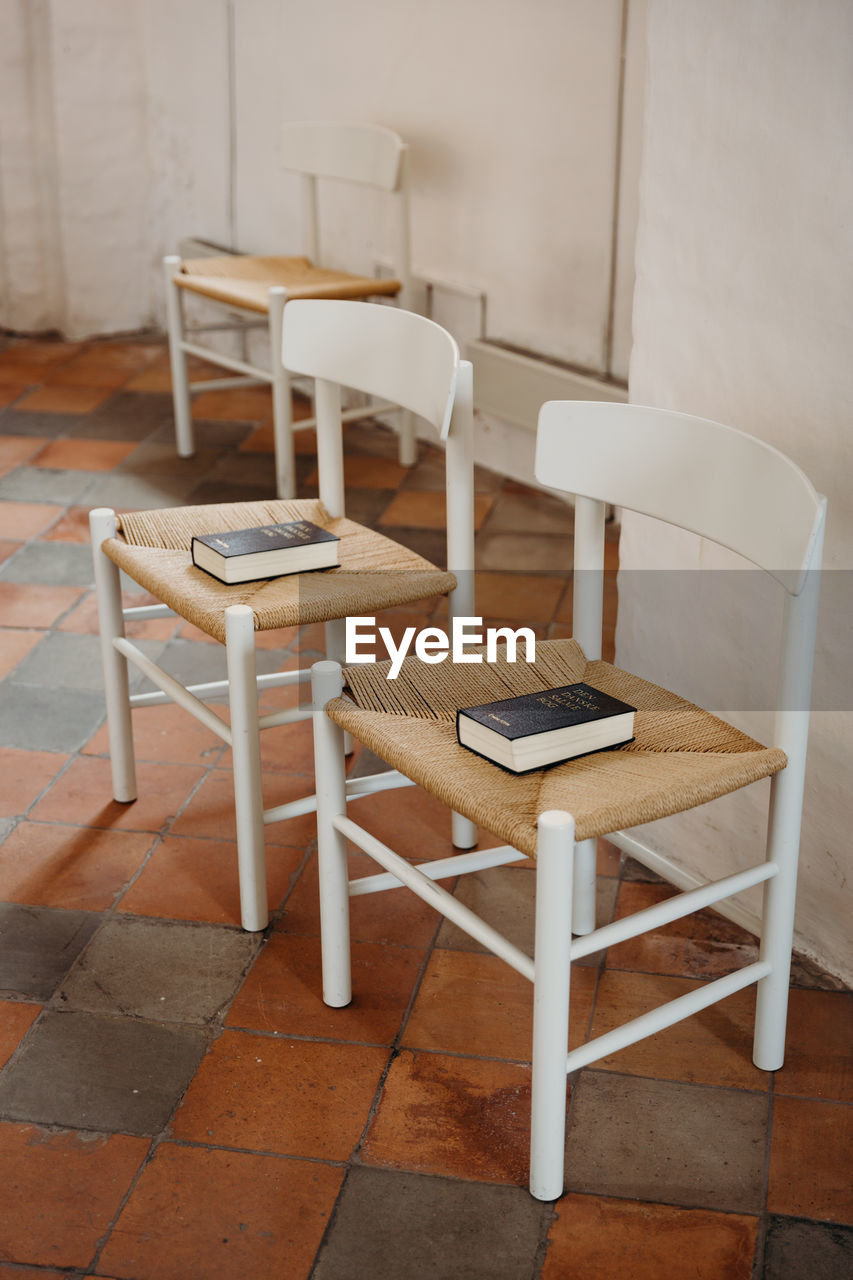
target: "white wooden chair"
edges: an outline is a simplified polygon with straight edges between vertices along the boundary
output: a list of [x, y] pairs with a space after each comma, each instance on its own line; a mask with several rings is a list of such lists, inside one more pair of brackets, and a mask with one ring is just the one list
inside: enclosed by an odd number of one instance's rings
[[[294, 496], [293, 430], [315, 426], [314, 417], [293, 422], [290, 371], [280, 361], [284, 307], [288, 300], [298, 298], [366, 299], [381, 296], [397, 299], [403, 308], [410, 307], [409, 227], [405, 144], [395, 132], [380, 126], [354, 123], [289, 123], [282, 129], [280, 159], [284, 169], [300, 173], [304, 184], [302, 257], [231, 255], [186, 260], [170, 255], [164, 261], [177, 452], [188, 457], [195, 451], [190, 396], [204, 391], [264, 383], [272, 386], [277, 495], [283, 498]], [[334, 179], [372, 187], [390, 194], [394, 208], [393, 278], [377, 279], [322, 266], [318, 210], [318, 179]], [[194, 335], [207, 331], [254, 328], [268, 326], [272, 367], [268, 369], [221, 353], [196, 341]], [[220, 323], [187, 326], [184, 316], [184, 294], [188, 292], [227, 309], [227, 318]], [[186, 355], [198, 356], [238, 373], [237, 377], [189, 382]], [[401, 416], [399, 456], [402, 465], [412, 465], [417, 455], [412, 415]], [[384, 412], [389, 406], [376, 403], [346, 411], [345, 421]], [[263, 313], [265, 321], [246, 319]]]
[[[255, 632], [319, 621], [325, 622], [327, 652], [343, 657], [345, 618], [448, 593], [451, 613], [471, 614], [473, 606], [473, 466], [471, 372], [450, 334], [429, 320], [398, 309], [349, 301], [295, 301], [286, 308], [282, 349], [289, 368], [315, 380], [318, 438], [319, 500], [278, 500], [147, 511], [118, 516], [108, 507], [90, 513], [108, 722], [114, 799], [127, 803], [137, 796], [130, 709], [175, 700], [232, 747], [242, 924], [248, 930], [262, 930], [268, 922], [263, 825], [313, 811], [315, 796], [264, 809], [261, 791], [259, 730], [311, 717], [310, 706], [259, 716], [257, 691], [309, 679], [308, 669], [256, 676]], [[387, 399], [431, 423], [445, 441], [448, 524], [447, 572], [386, 537], [345, 518], [341, 386]], [[192, 535], [287, 521], [305, 518], [339, 535], [340, 568], [228, 586], [193, 566], [190, 549]], [[172, 614], [189, 620], [225, 646], [228, 679], [185, 688], [124, 636], [124, 620]], [[160, 604], [122, 610], [120, 569], [157, 598]], [[129, 695], [128, 660], [152, 680], [158, 692]], [[348, 782], [348, 794], [380, 789], [387, 784], [375, 777]], [[228, 692], [230, 725], [203, 700]], [[470, 824], [458, 819], [453, 837], [470, 845], [476, 838]]]
[[[324, 1000], [339, 1007], [351, 999], [347, 898], [404, 884], [533, 982], [532, 1098], [530, 1190], [543, 1201], [562, 1195], [567, 1074], [661, 1029], [755, 982], [758, 986], [753, 1060], [766, 1071], [782, 1065], [825, 503], [795, 464], [767, 444], [720, 424], [664, 410], [602, 403], [550, 402], [539, 418], [536, 473], [542, 482], [575, 494], [575, 639], [537, 644], [537, 663], [435, 668], [407, 658], [390, 693], [386, 666], [340, 668], [328, 660], [313, 667]], [[607, 502], [656, 517], [733, 549], [773, 576], [786, 594], [773, 748], [768, 748], [675, 695], [600, 661], [605, 507]], [[567, 1052], [571, 962], [764, 883], [763, 929], [759, 961], [710, 983], [579, 1048]], [[772, 777], [766, 861], [594, 930], [595, 836], [604, 835], [638, 856], [638, 842], [623, 829], [679, 812], [765, 777]], [[634, 743], [515, 778], [455, 744], [455, 708], [578, 681], [615, 693], [638, 708]], [[509, 843], [500, 848], [413, 866], [345, 815], [342, 741], [346, 729], [402, 774]], [[535, 955], [529, 957], [433, 881], [515, 860], [520, 852], [536, 858]], [[376, 859], [386, 874], [348, 883], [346, 840]]]

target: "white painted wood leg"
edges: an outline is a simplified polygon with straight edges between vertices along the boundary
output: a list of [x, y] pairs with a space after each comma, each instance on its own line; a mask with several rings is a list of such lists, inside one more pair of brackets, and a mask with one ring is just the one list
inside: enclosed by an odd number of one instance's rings
[[[325, 644], [327, 657], [342, 666], [346, 664], [345, 641], [345, 619], [334, 619], [324, 624]], [[346, 755], [352, 754], [354, 748], [353, 737], [348, 731], [344, 733], [344, 750]]]
[[802, 781], [796, 777], [796, 762], [789, 757], [788, 767], [771, 779], [771, 807], [768, 834], [768, 860], [775, 862], [779, 869], [776, 876], [765, 882], [760, 960], [771, 964], [771, 973], [757, 983], [753, 1055], [755, 1066], [770, 1071], [781, 1069], [784, 1059], [792, 943], [793, 935], [802, 797]]
[[594, 931], [596, 923], [596, 892], [597, 842], [594, 838], [575, 843], [573, 897], [572, 932], [577, 935], [585, 935]]
[[328, 659], [312, 666], [312, 681], [318, 844], [318, 865], [324, 1002], [333, 1007], [346, 1006], [352, 998], [351, 975], [347, 840], [334, 828], [333, 819], [346, 814], [345, 759], [343, 745], [344, 733], [325, 713], [326, 703], [340, 695], [342, 687], [341, 665]]
[[567, 1087], [572, 881], [574, 818], [561, 811], [546, 811], [540, 815], [538, 824], [535, 938], [530, 1177], [530, 1193], [539, 1200], [553, 1200], [562, 1195], [563, 1185]]
[[233, 605], [226, 609], [226, 648], [230, 701], [235, 804], [242, 925], [248, 931], [259, 931], [266, 927], [269, 919], [266, 878], [263, 812], [253, 610], [247, 605]]
[[194, 454], [194, 439], [186, 355], [182, 345], [184, 340], [183, 300], [181, 291], [173, 281], [180, 268], [182, 259], [174, 254], [164, 258], [164, 269], [166, 296], [166, 312], [170, 359], [177, 452], [182, 458]]
[[89, 517], [97, 601], [114, 798], [122, 803], [137, 799], [137, 787], [129, 694], [128, 660], [114, 648], [113, 639], [124, 636], [124, 622], [122, 608], [120, 574], [118, 567], [102, 552], [101, 545], [103, 541], [116, 535], [116, 515], [111, 508], [92, 509]]
[[414, 466], [418, 460], [415, 416], [411, 411], [403, 410], [398, 416], [399, 420], [398, 433], [398, 456], [400, 465], [408, 467]]
[[478, 840], [478, 830], [475, 823], [456, 812], [451, 813], [451, 836], [453, 846], [458, 849], [471, 849], [477, 846]]
[[296, 492], [293, 428], [292, 391], [290, 377], [282, 362], [283, 314], [287, 296], [286, 289], [282, 287], [272, 287], [269, 292], [269, 331], [272, 385], [274, 439], [277, 495], [281, 498], [293, 498]]

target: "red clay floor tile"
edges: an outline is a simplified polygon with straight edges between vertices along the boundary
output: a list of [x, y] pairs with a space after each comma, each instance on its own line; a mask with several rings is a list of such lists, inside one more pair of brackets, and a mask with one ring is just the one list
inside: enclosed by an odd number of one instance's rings
[[54, 504], [22, 502], [0, 501], [0, 537], [21, 541], [37, 536], [50, 526], [63, 511], [62, 507]]
[[238, 387], [233, 389], [203, 392], [194, 397], [192, 403], [192, 415], [194, 419], [260, 421], [270, 417], [272, 412], [272, 396], [270, 387]]
[[[165, 704], [161, 706], [139, 707], [132, 710], [134, 748], [137, 760], [164, 763], [176, 763], [208, 766], [218, 759], [224, 746], [223, 741], [183, 709], [175, 704]], [[109, 753], [109, 729], [104, 724], [84, 747], [83, 752], [88, 755], [104, 755]]]
[[[139, 876], [119, 903], [120, 911], [136, 915], [224, 924], [240, 924], [240, 910], [236, 843], [169, 836], [157, 845]], [[273, 910], [285, 896], [304, 856], [302, 850], [270, 845], [266, 851], [266, 868], [269, 900]]]
[[[419, 862], [457, 854], [451, 843], [451, 815], [447, 807], [419, 787], [409, 787], [404, 790], [393, 790], [366, 795], [353, 803], [350, 809], [350, 816], [378, 839], [409, 860]], [[487, 839], [480, 847], [490, 846]]]
[[33, 631], [15, 630], [4, 627], [0, 629], [0, 679], [4, 678], [31, 650], [43, 637], [43, 631]]
[[70, 1132], [48, 1132], [29, 1125], [0, 1123], [0, 1178], [3, 1188], [4, 1211], [0, 1219], [0, 1257], [31, 1265], [86, 1268], [92, 1260], [98, 1243], [122, 1202], [148, 1150], [150, 1140], [118, 1134], [106, 1137]]
[[[466, 951], [435, 950], [430, 959], [403, 1036], [403, 1042], [407, 1047], [528, 1062], [531, 1056], [532, 1034], [532, 987], [529, 981], [495, 956]], [[585, 1041], [597, 974], [590, 968], [577, 968], [573, 974], [570, 1008], [570, 1043], [572, 1047]]]
[[22, 362], [37, 366], [43, 370], [68, 362], [84, 349], [84, 344], [77, 342], [55, 341], [39, 338], [15, 340], [0, 356], [0, 366]]
[[[261, 767], [266, 771], [309, 776], [312, 783], [307, 790], [313, 790], [314, 763], [313, 738], [313, 727], [310, 719], [271, 729], [262, 733], [260, 739]], [[232, 769], [232, 749], [226, 748], [219, 763], [222, 768]]]
[[[5, 382], [0, 371], [0, 409], [12, 405], [30, 389], [30, 382], [16, 380], [9, 382]], [[11, 468], [5, 466], [0, 466], [0, 474]]]
[[487, 619], [497, 618], [515, 621], [516, 625], [532, 625], [538, 622], [550, 622], [553, 616], [563, 590], [564, 582], [562, 576], [528, 573], [511, 573], [490, 571], [477, 573], [477, 612]]
[[[58, 625], [58, 630], [86, 634], [97, 635], [99, 631], [96, 598], [94, 592], [90, 592]], [[173, 616], [135, 621], [130, 620], [125, 623], [126, 635], [132, 639], [170, 639], [179, 621]], [[128, 608], [153, 603], [153, 599], [145, 593], [135, 593], [123, 596], [123, 607]], [[53, 529], [40, 540], [51, 540]], [[58, 531], [64, 522], [60, 520], [55, 527]]]
[[49, 628], [81, 598], [83, 588], [65, 586], [53, 586], [42, 584], [22, 584], [10, 582], [0, 582], [0, 614], [6, 627], [21, 628]]
[[777, 1097], [774, 1101], [773, 1124], [767, 1205], [769, 1212], [826, 1221], [853, 1223], [853, 1186], [850, 1179], [850, 1152], [853, 1147], [853, 1107], [845, 1104]]
[[62, 821], [100, 828], [157, 832], [179, 811], [204, 773], [202, 769], [190, 766], [141, 762], [137, 763], [138, 799], [128, 804], [113, 801], [110, 762], [105, 759], [83, 756], [75, 760], [31, 812], [30, 817], [40, 821]]
[[46, 387], [51, 389], [74, 388], [84, 388], [87, 392], [100, 389], [105, 391], [105, 396], [121, 388], [133, 375], [133, 371], [91, 359], [84, 355], [72, 361], [51, 374], [45, 379]]
[[[233, 777], [231, 770], [212, 769], [173, 826], [169, 834], [228, 840], [236, 840], [234, 810]], [[264, 803], [269, 808], [313, 793], [313, 778], [266, 772], [262, 776]], [[313, 813], [308, 814], [265, 826], [265, 840], [267, 844], [298, 846], [316, 835], [316, 819]]]
[[388, 1057], [386, 1048], [255, 1035], [226, 1030], [203, 1060], [172, 1123], [172, 1136], [181, 1140], [330, 1160], [348, 1160], [363, 1131]]
[[529, 1069], [516, 1064], [404, 1051], [393, 1061], [361, 1153], [363, 1163], [493, 1183], [526, 1185], [528, 1176], [530, 1093]]
[[190, 1276], [214, 1280], [249, 1280], [250, 1276], [302, 1280], [307, 1276], [324, 1233], [343, 1178], [343, 1170], [321, 1164], [247, 1153], [184, 1147], [165, 1142], [145, 1168], [101, 1255], [97, 1275], [131, 1277], [135, 1280], [186, 1280]]
[[750, 1280], [758, 1232], [757, 1217], [582, 1195], [568, 1195], [557, 1202], [541, 1280], [562, 1280], [569, 1275], [578, 1280], [614, 1280], [615, 1276], [633, 1280], [681, 1280], [689, 1274], [691, 1280]]
[[[749, 933], [712, 910], [704, 910], [609, 948], [606, 967], [697, 978], [717, 978], [754, 962], [758, 959], [757, 940]], [[623, 882], [620, 886], [613, 919], [620, 919], [676, 895], [678, 891], [669, 884]]]
[[41, 367], [23, 362], [17, 362], [13, 364], [0, 365], [0, 391], [9, 391], [9, 400], [14, 400], [32, 387], [38, 386], [48, 374]]
[[138, 446], [136, 442], [80, 439], [79, 438], [53, 440], [30, 462], [31, 466], [53, 469], [95, 471], [110, 471]]
[[41, 1010], [41, 1005], [9, 1001], [0, 1001], [0, 1069], [6, 1063]]
[[140, 867], [153, 841], [149, 833], [94, 830], [88, 828], [31, 822], [23, 822], [18, 825], [0, 848], [0, 901], [94, 911], [110, 908], [119, 893]]
[[40, 451], [48, 442], [47, 438], [23, 436], [5, 436], [0, 438], [0, 475], [26, 462]]
[[16, 407], [21, 410], [85, 415], [94, 410], [107, 399], [112, 391], [102, 386], [71, 386], [52, 385], [41, 387], [27, 395]]
[[344, 1008], [332, 1008], [323, 1003], [319, 938], [303, 938], [277, 934], [269, 939], [233, 1002], [227, 1018], [227, 1025], [283, 1034], [306, 1035], [343, 1041], [376, 1044], [390, 1044], [399, 1031], [425, 955], [420, 949], [384, 946], [357, 942], [352, 945], [352, 1002]]
[[[402, 887], [384, 892], [357, 895], [350, 898], [350, 937], [355, 940], [427, 948], [439, 925], [439, 917], [435, 911], [409, 890]], [[319, 900], [316, 858], [312, 857], [287, 901], [286, 909], [276, 925], [277, 930], [292, 935], [315, 936], [319, 935]], [[382, 869], [366, 855], [352, 851], [349, 858], [349, 873], [351, 880], [380, 873]], [[454, 882], [443, 881], [445, 889]]]
[[45, 789], [69, 758], [66, 754], [41, 751], [33, 751], [0, 746], [0, 777], [2, 781], [0, 792], [0, 817], [11, 817], [23, 814]]
[[[350, 454], [344, 457], [344, 481], [346, 487], [373, 488], [396, 490], [408, 474], [409, 469], [393, 459], [374, 455]], [[316, 467], [306, 479], [305, 484], [309, 486], [317, 486], [319, 479], [319, 475]]]
[[849, 992], [830, 992], [792, 988], [789, 993], [788, 1018], [784, 1066], [774, 1074], [774, 1091], [776, 1095], [794, 1095], [853, 1103], [853, 995]]
[[[629, 1074], [742, 1089], [767, 1090], [771, 1082], [771, 1073], [759, 1070], [752, 1064], [752, 1037], [755, 997], [754, 988], [750, 988], [595, 1063], [598, 1068]], [[692, 991], [700, 985], [696, 980], [607, 970], [602, 974], [597, 994], [592, 1036], [604, 1034], [640, 1015]]]
[[[443, 530], [446, 526], [445, 494], [439, 491], [406, 489], [395, 495], [384, 511], [379, 521], [379, 526], [389, 526]], [[474, 528], [480, 529], [494, 501], [494, 494], [475, 494], [474, 499]]]
[[7, 1265], [0, 1261], [0, 1277], [6, 1277], [10, 1280], [68, 1280], [68, 1271], [46, 1270], [42, 1268], [35, 1269], [27, 1267], [22, 1269], [15, 1264]]
[[89, 544], [90, 540], [89, 523], [89, 507], [73, 506], [68, 508], [60, 519], [41, 535], [40, 540], [67, 542], [80, 545]]

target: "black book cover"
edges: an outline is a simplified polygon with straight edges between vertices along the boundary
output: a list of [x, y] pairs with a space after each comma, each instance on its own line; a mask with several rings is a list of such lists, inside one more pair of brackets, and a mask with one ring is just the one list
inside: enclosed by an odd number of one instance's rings
[[612, 716], [634, 712], [636, 708], [582, 682], [463, 709], [457, 711], [457, 733], [459, 717], [466, 716], [510, 740], [576, 726]]
[[337, 536], [308, 521], [296, 521], [280, 524], [195, 536], [192, 541], [202, 543], [225, 558], [274, 551], [291, 549], [327, 541], [338, 541]]

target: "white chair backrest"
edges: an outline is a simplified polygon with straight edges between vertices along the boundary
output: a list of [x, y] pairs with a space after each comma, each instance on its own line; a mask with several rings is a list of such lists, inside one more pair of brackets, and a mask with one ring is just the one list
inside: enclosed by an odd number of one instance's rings
[[284, 309], [282, 360], [288, 371], [345, 386], [395, 403], [429, 421], [445, 439], [450, 428], [459, 358], [458, 346], [450, 334], [431, 320], [393, 307], [352, 301], [322, 300], [293, 300]]
[[282, 131], [280, 156], [284, 167], [317, 177], [325, 177], [372, 185], [390, 191], [396, 190], [401, 179], [401, 159], [406, 148], [401, 138], [392, 130], [372, 124], [308, 122], [284, 124]]
[[538, 480], [552, 488], [637, 511], [698, 534], [735, 551], [774, 576], [794, 596], [802, 590], [822, 528], [825, 503], [796, 464], [772, 446], [738, 430], [713, 421], [681, 413], [642, 406], [598, 402], [554, 401], [544, 404], [539, 415], [535, 471]]

